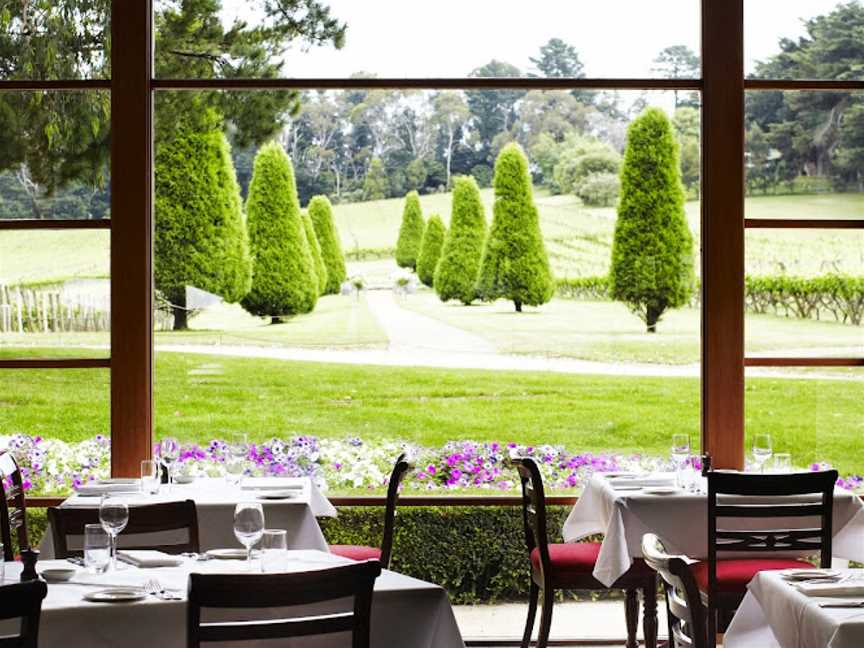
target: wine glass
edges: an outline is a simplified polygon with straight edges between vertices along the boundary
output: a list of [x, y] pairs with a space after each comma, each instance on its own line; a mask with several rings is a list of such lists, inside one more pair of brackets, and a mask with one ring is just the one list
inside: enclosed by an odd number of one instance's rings
[[124, 530], [128, 523], [129, 519], [129, 510], [128, 506], [124, 500], [116, 496], [104, 495], [100, 501], [99, 517], [102, 527], [110, 537], [111, 541], [111, 570], [117, 570], [117, 536]]
[[265, 526], [263, 509], [260, 503], [246, 502], [236, 504], [234, 515], [234, 523], [233, 527], [235, 536], [238, 540], [247, 550], [247, 564], [250, 570], [252, 565], [252, 547], [262, 538]]
[[770, 434], [755, 434], [752, 450], [753, 459], [760, 471], [764, 473], [764, 465], [771, 457], [773, 453], [772, 440]]
[[689, 459], [691, 451], [690, 444], [690, 438], [688, 434], [673, 434], [672, 443], [671, 454], [676, 473], [676, 482], [679, 487], [682, 485], [681, 481], [681, 472]]
[[172, 464], [178, 460], [180, 455], [180, 443], [175, 437], [164, 437], [160, 443], [160, 458], [162, 463], [166, 469], [168, 477], [168, 489], [170, 492], [173, 481], [173, 477]]

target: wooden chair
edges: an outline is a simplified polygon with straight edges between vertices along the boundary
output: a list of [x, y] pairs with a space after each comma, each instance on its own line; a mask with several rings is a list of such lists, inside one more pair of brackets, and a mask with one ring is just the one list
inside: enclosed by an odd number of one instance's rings
[[382, 543], [381, 548], [355, 545], [330, 545], [329, 549], [331, 553], [357, 561], [378, 560], [384, 569], [389, 568], [392, 553], [396, 510], [401, 483], [408, 472], [414, 468], [414, 464], [408, 461], [404, 452], [397, 459], [389, 479], [386, 502]]
[[29, 548], [26, 519], [26, 500], [22, 483], [22, 475], [17, 463], [11, 453], [5, 451], [0, 454], [0, 540], [3, 544], [3, 552], [4, 560], [8, 562], [15, 559], [15, 553], [12, 543], [12, 535], [15, 531], [19, 551]]
[[35, 580], [16, 584], [0, 586], [0, 620], [9, 620], [20, 619], [20, 627], [18, 636], [5, 636], [0, 639], [0, 648], [37, 648], [38, 642], [39, 625], [42, 602], [47, 593], [47, 587], [45, 581]]
[[[174, 554], [200, 551], [197, 512], [194, 500], [179, 501], [134, 507], [130, 507], [129, 523], [117, 540], [121, 549], [152, 549]], [[82, 555], [82, 549], [70, 549], [68, 541], [70, 536], [83, 537], [85, 524], [99, 524], [99, 508], [56, 508], [48, 508], [48, 519], [51, 529], [56, 558], [65, 558]], [[186, 540], [155, 542], [151, 539], [135, 537], [145, 534], [172, 532], [186, 532]]]
[[643, 559], [648, 566], [658, 573], [662, 581], [666, 600], [670, 648], [707, 648], [706, 615], [697, 584], [687, 562], [680, 557], [669, 555], [662, 541], [655, 534], [644, 534], [642, 542], [642, 551]]
[[[748, 584], [759, 571], [809, 567], [803, 560], [787, 557], [752, 558], [753, 554], [802, 553], [819, 554], [821, 567], [830, 567], [833, 517], [833, 494], [838, 475], [835, 470], [792, 474], [749, 474], [708, 470], [708, 560], [690, 566], [708, 611], [708, 640], [710, 648], [715, 647], [717, 631], [724, 632], [746, 593]], [[789, 528], [788, 518], [807, 518], [819, 523], [805, 528]], [[725, 499], [718, 501], [721, 496], [743, 496], [740, 501]], [[751, 524], [751, 520], [763, 520], [765, 525]], [[748, 520], [748, 524], [741, 525], [742, 518]], [[774, 498], [768, 502], [761, 498]]]
[[[368, 648], [370, 644], [370, 629], [371, 607], [374, 583], [382, 568], [377, 561], [367, 561], [319, 571], [281, 574], [190, 574], [187, 613], [187, 647], [197, 648], [204, 642], [243, 641], [278, 639], [345, 632], [352, 632], [351, 648]], [[201, 622], [201, 609], [256, 609], [293, 607], [334, 601], [353, 596], [353, 611], [312, 615], [305, 609], [302, 617], [250, 622], [246, 620]]]
[[657, 629], [656, 604], [656, 574], [641, 560], [636, 560], [630, 570], [608, 588], [594, 578], [593, 572], [600, 549], [600, 543], [587, 542], [559, 544], [548, 544], [545, 498], [541, 475], [535, 461], [529, 458], [512, 459], [520, 476], [522, 491], [522, 507], [525, 538], [531, 564], [532, 578], [529, 595], [529, 607], [521, 648], [529, 648], [540, 592], [543, 593], [542, 613], [537, 646], [543, 648], [547, 646], [550, 632], [555, 590], [565, 589], [591, 591], [613, 589], [625, 589], [625, 615], [627, 631], [627, 648], [637, 648], [638, 605], [637, 590], [643, 590], [644, 608], [643, 626], [646, 646], [652, 648], [656, 647]]

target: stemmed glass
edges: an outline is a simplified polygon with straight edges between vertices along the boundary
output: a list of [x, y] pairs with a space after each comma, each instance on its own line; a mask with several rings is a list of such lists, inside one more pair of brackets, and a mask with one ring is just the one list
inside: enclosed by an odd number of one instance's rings
[[246, 502], [236, 504], [234, 515], [234, 523], [233, 527], [235, 536], [238, 540], [247, 550], [247, 564], [250, 571], [252, 567], [252, 547], [261, 540], [264, 532], [265, 524], [263, 509], [260, 503]]
[[172, 464], [178, 460], [180, 455], [180, 443], [175, 437], [164, 437], [160, 443], [160, 457], [161, 463], [165, 466], [168, 477], [168, 489], [170, 492], [173, 482], [173, 477]]
[[110, 536], [111, 544], [110, 548], [111, 560], [111, 570], [117, 570], [117, 537], [127, 526], [129, 519], [129, 511], [128, 506], [124, 500], [115, 496], [106, 495], [101, 498], [99, 513], [100, 522], [106, 533]]
[[225, 476], [228, 483], [235, 486], [241, 482], [245, 469], [245, 463], [248, 457], [249, 451], [247, 437], [246, 433], [237, 433], [230, 436], [227, 445], [227, 455], [225, 463]]
[[674, 434], [672, 440], [671, 456], [676, 472], [676, 483], [680, 488], [682, 485], [682, 480], [681, 473], [690, 457], [691, 450], [690, 445], [690, 437], [686, 434]]
[[754, 463], [756, 463], [760, 471], [764, 473], [764, 465], [771, 457], [773, 453], [772, 440], [770, 434], [755, 434], [752, 451]]

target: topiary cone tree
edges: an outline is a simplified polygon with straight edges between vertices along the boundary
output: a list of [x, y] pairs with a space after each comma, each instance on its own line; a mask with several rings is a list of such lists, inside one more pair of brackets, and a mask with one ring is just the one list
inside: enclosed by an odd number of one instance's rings
[[428, 287], [433, 287], [435, 273], [441, 254], [447, 230], [439, 214], [433, 214], [427, 223], [423, 234], [417, 266], [417, 275], [421, 282]]
[[307, 210], [301, 210], [301, 215], [304, 228], [304, 232], [313, 258], [316, 276], [318, 280], [318, 287], [319, 295], [323, 295], [327, 285], [327, 268], [323, 260], [321, 248], [310, 217]]
[[610, 293], [612, 298], [623, 302], [644, 321], [649, 333], [656, 332], [657, 324], [666, 309], [681, 307], [687, 303], [693, 291], [694, 279], [693, 239], [686, 220], [684, 207], [685, 195], [680, 174], [678, 147], [669, 119], [660, 108], [648, 108], [630, 125], [621, 176], [621, 191], [612, 251], [610, 278]]
[[253, 286], [242, 302], [243, 307], [253, 315], [270, 317], [273, 324], [279, 322], [283, 317], [310, 312], [315, 308], [319, 292], [313, 257], [305, 233], [298, 199], [292, 163], [280, 144], [271, 141], [261, 147], [256, 156], [247, 199], [248, 226], [253, 259]]
[[408, 268], [415, 271], [425, 226], [418, 194], [415, 190], [406, 194], [403, 215], [396, 247], [396, 260], [399, 267]]
[[316, 236], [321, 248], [321, 256], [327, 272], [327, 279], [324, 294], [338, 294], [347, 276], [346, 266], [339, 236], [334, 222], [331, 203], [326, 196], [314, 196], [308, 206], [308, 213], [314, 228]]
[[213, 112], [204, 111], [195, 124], [180, 125], [172, 137], [161, 142], [156, 151], [155, 174], [154, 284], [172, 306], [174, 331], [188, 329], [188, 311], [186, 305], [186, 286], [192, 286], [216, 294], [231, 303], [241, 300], [250, 288], [252, 272], [246, 228], [243, 220], [242, 201], [231, 158], [230, 147]]
[[521, 312], [524, 304], [538, 306], [548, 302], [554, 293], [554, 282], [539, 223], [539, 216], [533, 198], [533, 191], [527, 158], [519, 144], [511, 143], [504, 147], [497, 157], [493, 184], [495, 193], [492, 225], [485, 247], [477, 287], [479, 295], [485, 302], [503, 298], [513, 301], [517, 312]]
[[434, 288], [442, 302], [457, 299], [467, 306], [477, 297], [477, 279], [480, 267], [486, 233], [485, 213], [477, 182], [471, 176], [461, 176], [454, 179], [450, 226], [434, 278]]

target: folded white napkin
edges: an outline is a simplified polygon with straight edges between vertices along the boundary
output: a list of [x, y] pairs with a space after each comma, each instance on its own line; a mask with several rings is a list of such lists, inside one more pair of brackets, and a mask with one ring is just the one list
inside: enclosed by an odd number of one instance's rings
[[152, 550], [119, 550], [117, 553], [118, 558], [123, 561], [138, 567], [149, 568], [179, 566], [183, 561], [181, 557], [171, 555], [163, 552]]
[[76, 493], [83, 496], [95, 496], [114, 493], [136, 493], [140, 491], [140, 486], [137, 481], [133, 483], [104, 483], [82, 484], [75, 489]]
[[675, 477], [670, 475], [659, 474], [657, 475], [642, 475], [631, 477], [607, 478], [608, 483], [614, 488], [652, 487], [671, 486], [675, 484]]
[[820, 597], [864, 597], [864, 581], [858, 580], [844, 580], [835, 583], [825, 582], [809, 582], [794, 583], [793, 586], [799, 591], [807, 596]]
[[264, 477], [262, 478], [248, 478], [244, 479], [241, 485], [241, 490], [303, 490], [304, 487], [302, 482], [298, 482], [297, 479], [291, 478]]

